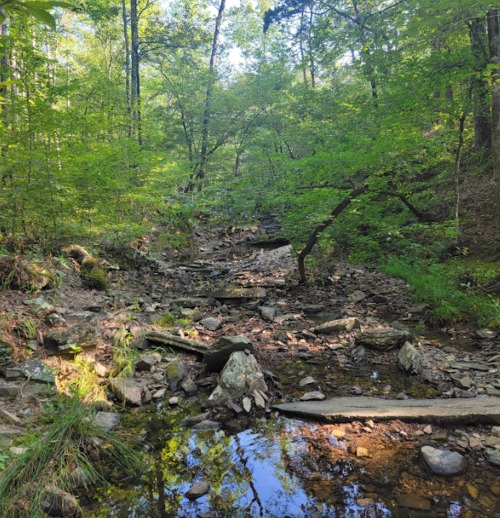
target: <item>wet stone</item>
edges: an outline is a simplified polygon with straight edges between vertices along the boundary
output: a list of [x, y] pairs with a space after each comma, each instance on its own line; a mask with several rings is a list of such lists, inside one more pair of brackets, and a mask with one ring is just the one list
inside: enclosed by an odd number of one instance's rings
[[431, 511], [431, 502], [425, 498], [418, 495], [412, 494], [405, 494], [399, 496], [396, 501], [399, 506], [413, 509]]
[[189, 427], [193, 430], [200, 431], [204, 431], [215, 430], [219, 429], [220, 425], [219, 423], [214, 421], [209, 420], [205, 420]]
[[486, 449], [484, 453], [486, 459], [489, 463], [494, 465], [496, 466], [500, 466], [500, 451], [496, 449]]
[[205, 412], [196, 416], [193, 416], [189, 417], [180, 423], [179, 426], [184, 427], [189, 427], [208, 419], [210, 417], [210, 413], [209, 412]]
[[360, 345], [364, 345], [366, 348], [381, 351], [388, 351], [400, 347], [407, 341], [411, 339], [411, 333], [390, 328], [382, 328], [380, 329], [370, 329], [361, 333], [356, 336], [356, 343]]
[[481, 329], [476, 332], [477, 336], [484, 339], [493, 339], [497, 337], [498, 333], [490, 329]]
[[421, 450], [424, 464], [430, 471], [438, 475], [445, 476], [456, 476], [465, 472], [468, 467], [468, 460], [463, 456], [457, 452], [446, 451], [428, 446], [424, 446]]

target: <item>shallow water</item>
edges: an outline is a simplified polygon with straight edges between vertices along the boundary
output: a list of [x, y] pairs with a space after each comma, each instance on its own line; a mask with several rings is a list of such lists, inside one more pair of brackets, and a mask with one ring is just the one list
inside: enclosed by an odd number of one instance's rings
[[[147, 469], [139, 480], [122, 480], [119, 473], [108, 473], [106, 477], [114, 483], [111, 487], [98, 489], [90, 498], [83, 498], [85, 518], [128, 518], [179, 517], [194, 518], [200, 513], [216, 509], [218, 517], [314, 518], [329, 517], [345, 518], [400, 517], [465, 517], [500, 516], [500, 504], [488, 489], [492, 485], [498, 485], [498, 470], [474, 462], [465, 477], [449, 479], [437, 478], [426, 472], [420, 463], [419, 449], [423, 444], [405, 440], [398, 432], [397, 426], [388, 433], [372, 434], [357, 433], [351, 426], [318, 424], [269, 415], [245, 426], [252, 425], [250, 429], [231, 434], [229, 427], [238, 428], [238, 423], [223, 421], [223, 429], [218, 431], [196, 432], [176, 426], [182, 419], [199, 411], [198, 402], [186, 402], [183, 408], [172, 409], [149, 407], [134, 415], [125, 417], [123, 425], [141, 444]], [[403, 492], [425, 496], [431, 503], [433, 509], [425, 511], [411, 510], [397, 505], [396, 499]], [[182, 496], [192, 484], [201, 480], [207, 481], [211, 488], [210, 493], [193, 502]], [[481, 495], [488, 495], [491, 501], [489, 508], [471, 500], [465, 482], [472, 482]], [[367, 448], [370, 458], [359, 458], [352, 453], [353, 445]]]

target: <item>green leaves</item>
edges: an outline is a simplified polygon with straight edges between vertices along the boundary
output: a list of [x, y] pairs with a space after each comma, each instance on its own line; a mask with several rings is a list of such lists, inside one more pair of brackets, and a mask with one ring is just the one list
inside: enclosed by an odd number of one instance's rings
[[[74, 7], [73, 5], [66, 2], [54, 1], [49, 1], [45, 2], [37, 1], [23, 2], [16, 0], [7, 0], [0, 5], [0, 7], [8, 13], [17, 14], [24, 16], [30, 16], [41, 22], [46, 24], [55, 30], [56, 28], [56, 23], [55, 19], [49, 11], [55, 7], [66, 8], [70, 9]], [[0, 12], [0, 24], [5, 20], [5, 15]]]

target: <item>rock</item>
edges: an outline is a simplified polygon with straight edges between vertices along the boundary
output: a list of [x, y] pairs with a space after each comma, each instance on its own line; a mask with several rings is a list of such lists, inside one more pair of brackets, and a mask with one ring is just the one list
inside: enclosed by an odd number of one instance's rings
[[192, 416], [187, 418], [179, 424], [179, 426], [184, 427], [190, 427], [201, 422], [207, 420], [210, 416], [210, 414], [211, 413], [207, 412], [196, 416]]
[[181, 383], [181, 387], [182, 389], [186, 394], [186, 395], [190, 397], [196, 395], [198, 392], [198, 388], [194, 381], [191, 379], [187, 379]]
[[411, 332], [411, 330], [408, 326], [397, 321], [395, 321], [391, 323], [391, 326], [392, 328], [397, 330]]
[[466, 370], [475, 370], [487, 372], [491, 367], [485, 366], [479, 364], [464, 362], [454, 362], [450, 364], [451, 369]]
[[146, 337], [142, 335], [138, 336], [131, 342], [130, 347], [135, 349], [144, 350], [148, 349], [149, 345], [149, 343]]
[[432, 427], [429, 425], [427, 425], [423, 430], [425, 434], [431, 434], [432, 432]]
[[32, 310], [36, 313], [41, 313], [48, 314], [54, 311], [56, 307], [46, 302], [43, 298], [40, 297], [29, 300], [25, 300], [23, 304], [29, 305]]
[[401, 392], [396, 395], [396, 399], [399, 400], [406, 400], [410, 398], [404, 393], [406, 392]]
[[218, 422], [208, 420], [204, 420], [190, 427], [192, 430], [201, 431], [215, 430], [219, 429], [220, 425]]
[[9, 450], [15, 455], [22, 455], [28, 451], [28, 448], [15, 447], [11, 447]]
[[360, 324], [358, 319], [351, 317], [352, 318], [347, 318], [335, 320], [322, 324], [314, 329], [314, 332], [318, 334], [328, 334], [345, 332], [349, 332], [354, 329], [360, 329]]
[[369, 457], [369, 453], [367, 449], [363, 447], [357, 447], [356, 452], [356, 456], [359, 457]]
[[94, 419], [93, 422], [96, 426], [98, 426], [107, 430], [111, 430], [115, 428], [118, 424], [119, 420], [117, 415], [113, 412], [98, 411]]
[[181, 381], [185, 378], [186, 374], [186, 369], [184, 363], [180, 360], [175, 360], [169, 367], [167, 371], [167, 380], [169, 384], [171, 390], [176, 391]]
[[500, 486], [496, 485], [490, 487], [490, 490], [494, 495], [499, 496], [500, 496]]
[[44, 512], [51, 515], [66, 517], [75, 516], [78, 510], [78, 506], [75, 498], [70, 494], [65, 492], [53, 485], [46, 488], [42, 496], [41, 506]]
[[176, 396], [169, 398], [169, 404], [172, 405], [178, 405], [180, 403], [181, 399], [178, 397], [174, 397]]
[[244, 409], [248, 414], [251, 410], [252, 404], [251, 400], [247, 397], [244, 397], [242, 401], [242, 404]]
[[424, 303], [420, 303], [413, 306], [408, 310], [409, 313], [418, 314], [423, 313], [429, 306], [429, 305]]
[[429, 383], [433, 381], [433, 377], [434, 378], [431, 370], [429, 369], [424, 369], [421, 374], [420, 379], [423, 382]]
[[470, 496], [474, 499], [477, 499], [478, 495], [478, 491], [477, 488], [476, 488], [469, 483], [467, 483], [466, 486]]
[[97, 316], [94, 312], [86, 311], [81, 311], [79, 312], [65, 313], [65, 320], [70, 323], [80, 323], [84, 322], [92, 324], [95, 324], [97, 320]]
[[494, 465], [496, 466], [500, 466], [500, 451], [496, 449], [486, 449], [484, 453], [486, 459], [489, 463]]
[[184, 308], [188, 308], [192, 309], [201, 307], [206, 306], [211, 302], [210, 298], [192, 297], [187, 298], [183, 298], [175, 299], [170, 303], [174, 306]]
[[350, 302], [356, 303], [366, 298], [367, 295], [361, 291], [360, 290], [356, 290], [346, 298]]
[[356, 504], [361, 507], [375, 506], [375, 501], [371, 498], [361, 498], [356, 500]]
[[2, 338], [0, 338], [0, 358], [4, 359], [8, 359], [12, 358], [15, 354], [16, 350], [14, 346], [9, 342], [6, 340]]
[[202, 325], [207, 329], [211, 331], [215, 331], [221, 327], [222, 325], [222, 321], [216, 318], [212, 317], [208, 317], [206, 318], [201, 320], [200, 323]]
[[406, 372], [414, 374], [417, 374], [421, 359], [421, 355], [419, 351], [408, 342], [406, 342], [401, 348], [398, 353], [399, 367]]
[[20, 390], [20, 386], [16, 385], [7, 384], [5, 385], [0, 385], [0, 397], [2, 398], [9, 399], [14, 398], [19, 394]]
[[220, 299], [230, 299], [247, 298], [251, 299], [256, 298], [266, 298], [266, 289], [257, 287], [253, 288], [234, 288], [236, 287], [218, 288], [204, 287], [188, 291], [188, 296], [196, 296]]
[[493, 387], [486, 387], [486, 392], [488, 396], [491, 396], [500, 397], [500, 390], [497, 389]]
[[497, 337], [498, 333], [490, 329], [481, 329], [476, 332], [477, 336], [484, 339], [493, 339]]
[[275, 308], [267, 307], [261, 307], [260, 309], [261, 315], [263, 319], [269, 322], [273, 322], [275, 317], [276, 317], [276, 310]]
[[365, 359], [366, 355], [366, 349], [362, 346], [360, 345], [351, 351], [350, 355], [351, 361], [355, 362], [353, 363], [358, 363], [364, 359]]
[[154, 392], [154, 393], [152, 396], [153, 399], [158, 399], [156, 400], [162, 399], [164, 398], [166, 394], [166, 389], [164, 388], [162, 388], [158, 390]]
[[93, 366], [94, 370], [97, 374], [99, 377], [104, 378], [108, 377], [112, 371], [113, 370], [109, 367], [105, 365], [98, 362], [94, 362]]
[[411, 333], [390, 328], [380, 328], [378, 329], [369, 329], [357, 335], [355, 340], [357, 344], [366, 346], [366, 348], [381, 351], [388, 351], [399, 347], [411, 339]]
[[495, 437], [500, 437], [500, 426], [493, 426], [491, 430], [491, 435]]
[[468, 460], [463, 456], [457, 452], [452, 452], [434, 448], [430, 446], [425, 446], [421, 448], [423, 463], [429, 470], [437, 475], [444, 476], [457, 476], [462, 474], [468, 469]]
[[210, 491], [210, 487], [208, 483], [204, 481], [202, 481], [193, 485], [184, 495], [187, 498], [191, 500], [195, 500], [206, 494]]
[[83, 323], [67, 328], [52, 331], [44, 336], [44, 342], [45, 350], [48, 355], [63, 354], [71, 353], [73, 349], [71, 346], [85, 348], [96, 347], [98, 344], [98, 335], [95, 327], [87, 323]]
[[321, 305], [316, 305], [312, 304], [314, 305], [309, 305], [304, 307], [303, 310], [304, 313], [308, 314], [312, 314], [319, 313], [323, 310], [323, 306]]
[[471, 382], [470, 378], [466, 376], [462, 378], [453, 380], [455, 385], [460, 388], [463, 389], [467, 390], [471, 388]]
[[209, 346], [204, 355], [204, 360], [206, 363], [209, 370], [214, 371], [221, 371], [232, 353], [236, 351], [243, 351], [246, 349], [253, 353], [253, 346], [251, 341], [245, 336], [232, 336], [220, 338], [220, 340]]
[[500, 445], [500, 438], [492, 436], [488, 436], [485, 440], [485, 445], [490, 447], [494, 447], [495, 446]]
[[15, 425], [19, 425], [21, 424], [21, 420], [13, 414], [9, 412], [4, 408], [0, 408], [0, 421]]
[[137, 371], [152, 371], [150, 370], [158, 364], [157, 359], [152, 355], [147, 355], [149, 356], [144, 356], [139, 358], [137, 361], [135, 366]]
[[321, 401], [293, 402], [273, 406], [272, 408], [285, 414], [314, 420], [336, 422], [371, 419], [378, 420], [388, 420], [399, 419], [410, 422], [422, 422], [436, 424], [443, 426], [450, 424], [488, 424], [500, 422], [500, 406], [497, 398], [484, 397], [473, 399], [438, 399], [397, 401], [366, 397], [334, 397]]
[[316, 383], [316, 381], [313, 377], [309, 376], [306, 377], [300, 380], [299, 385], [301, 387], [311, 384]]
[[255, 390], [267, 392], [267, 386], [264, 379], [264, 375], [261, 367], [253, 355], [238, 351], [232, 353], [221, 374], [220, 383], [205, 403], [205, 407], [219, 406], [229, 399], [238, 399], [244, 396], [252, 395]]
[[321, 400], [325, 399], [326, 397], [324, 394], [318, 391], [311, 391], [313, 392], [308, 392], [303, 395], [300, 399], [300, 401]]
[[418, 495], [412, 494], [404, 494], [397, 497], [396, 501], [399, 506], [414, 509], [430, 511], [431, 509], [431, 502], [428, 500]]
[[44, 320], [48, 327], [55, 327], [59, 325], [63, 325], [66, 321], [64, 318], [57, 313], [52, 313], [48, 315], [47, 315]]
[[254, 390], [253, 393], [255, 403], [257, 407], [263, 409], [266, 407], [266, 403], [264, 399], [258, 390]]
[[134, 406], [141, 406], [142, 402], [142, 387], [139, 385], [131, 378], [119, 377], [121, 378], [110, 378], [110, 385], [114, 393], [119, 399], [127, 404]]

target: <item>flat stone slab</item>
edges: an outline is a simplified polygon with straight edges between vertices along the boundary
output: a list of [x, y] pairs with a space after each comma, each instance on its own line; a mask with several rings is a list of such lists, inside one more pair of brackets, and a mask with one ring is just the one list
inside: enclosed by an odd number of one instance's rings
[[357, 420], [367, 420], [372, 419], [378, 421], [398, 419], [407, 422], [420, 422], [440, 425], [461, 424], [492, 424], [496, 425], [500, 423], [500, 402], [498, 398], [488, 397], [460, 399], [394, 400], [366, 397], [337, 397], [319, 401], [310, 401], [286, 403], [272, 407], [286, 415], [301, 417], [319, 421], [338, 422], [347, 422]]

